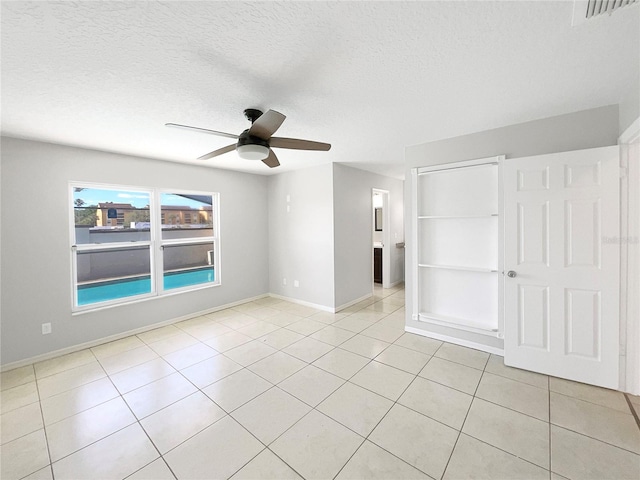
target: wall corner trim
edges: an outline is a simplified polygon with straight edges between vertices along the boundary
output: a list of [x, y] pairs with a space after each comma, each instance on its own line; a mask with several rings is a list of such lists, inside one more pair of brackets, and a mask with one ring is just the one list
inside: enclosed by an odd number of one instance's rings
[[637, 139], [640, 135], [640, 117], [638, 117], [620, 136], [618, 140], [618, 144], [627, 144], [631, 143]]

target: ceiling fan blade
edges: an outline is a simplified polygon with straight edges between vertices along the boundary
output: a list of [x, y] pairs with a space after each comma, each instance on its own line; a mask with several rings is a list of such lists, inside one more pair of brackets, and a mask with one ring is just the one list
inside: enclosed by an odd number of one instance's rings
[[229, 152], [235, 150], [236, 146], [236, 143], [220, 148], [200, 157], [198, 157], [198, 160], [206, 160]]
[[255, 120], [249, 130], [249, 134], [265, 140], [268, 140], [282, 124], [286, 117], [285, 115], [273, 110], [269, 110]]
[[278, 137], [272, 137], [269, 141], [270, 147], [304, 150], [310, 150], [327, 151], [331, 149], [331, 145], [326, 143], [298, 139]]
[[238, 135], [213, 130], [190, 126], [172, 123], [166, 123], [165, 126], [185, 129], [202, 133], [206, 133], [236, 139], [238, 138]]
[[271, 168], [273, 168], [279, 166], [280, 164], [273, 150], [270, 150], [269, 156], [261, 161]]

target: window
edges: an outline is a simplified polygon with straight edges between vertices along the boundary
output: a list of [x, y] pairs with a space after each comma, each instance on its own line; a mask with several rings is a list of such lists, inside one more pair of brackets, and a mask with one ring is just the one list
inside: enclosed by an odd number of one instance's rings
[[[194, 195], [162, 192], [160, 196], [161, 217], [175, 219], [176, 223], [162, 224], [161, 241], [163, 264], [163, 289], [170, 290], [215, 281], [215, 250], [217, 245], [213, 220], [213, 195]], [[204, 221], [200, 223], [191, 223], [192, 212]]]
[[84, 184], [72, 184], [71, 189], [72, 233], [73, 299], [74, 310], [84, 310], [133, 300], [220, 284], [218, 228], [218, 195], [214, 193], [170, 191]]

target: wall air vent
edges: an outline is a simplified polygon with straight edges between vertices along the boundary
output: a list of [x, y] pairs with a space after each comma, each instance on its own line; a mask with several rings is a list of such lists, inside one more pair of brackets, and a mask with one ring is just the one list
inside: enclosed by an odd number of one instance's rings
[[640, 4], [640, 0], [574, 0], [574, 4], [572, 26], [575, 26], [595, 17], [600, 17], [606, 14], [610, 15], [615, 11], [623, 7]]

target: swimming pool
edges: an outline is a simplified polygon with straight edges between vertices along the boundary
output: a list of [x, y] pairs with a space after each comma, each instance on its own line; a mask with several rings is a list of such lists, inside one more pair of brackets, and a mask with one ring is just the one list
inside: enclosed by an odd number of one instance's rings
[[[149, 293], [151, 292], [151, 283], [150, 276], [144, 276], [132, 278], [108, 281], [78, 286], [78, 305], [85, 305], [102, 302]], [[175, 272], [169, 272], [164, 274], [164, 289], [166, 290], [207, 283], [215, 281], [215, 274], [213, 266], [200, 269]]]

